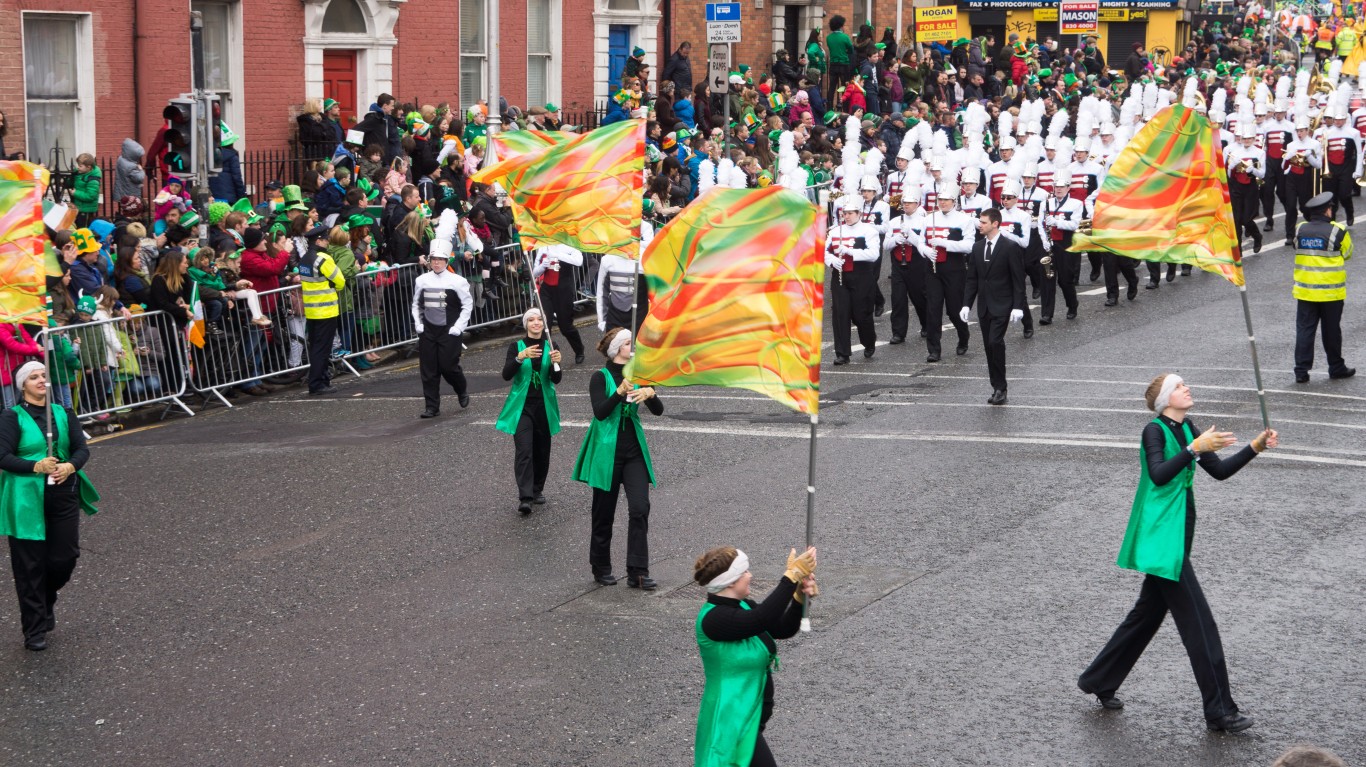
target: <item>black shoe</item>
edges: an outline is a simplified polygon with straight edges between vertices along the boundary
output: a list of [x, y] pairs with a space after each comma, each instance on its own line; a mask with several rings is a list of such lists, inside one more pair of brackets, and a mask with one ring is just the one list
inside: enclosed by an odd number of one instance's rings
[[936, 363], [940, 361], [940, 354], [928, 354], [926, 360], [927, 363]]
[[459, 393], [458, 396], [458, 402], [461, 408], [467, 408], [470, 403], [470, 396], [466, 393]]
[[575, 354], [575, 364], [582, 364], [585, 359], [585, 354], [580, 352]]
[[1090, 282], [1093, 283], [1097, 281], [1101, 275], [1101, 271], [1098, 269], [1093, 269], [1090, 274], [1089, 279]]
[[1023, 333], [1023, 337], [1026, 339], [1031, 339], [1034, 335], [1034, 330], [1031, 328], [1026, 328]]
[[1214, 719], [1207, 719], [1207, 725], [1210, 730], [1234, 733], [1248, 729], [1255, 724], [1253, 719], [1237, 712]]
[[1066, 319], [1071, 320], [1075, 319], [1077, 315], [1077, 310], [1073, 309], [1068, 311], [1066, 315]]
[[532, 509], [532, 503], [529, 501], [521, 500], [518, 505], [518, 511], [522, 514], [527, 514], [531, 513]]
[[841, 365], [845, 365], [849, 363], [849, 357], [847, 356], [837, 354], [833, 363], [833, 364], [837, 366]]
[[1310, 378], [1309, 374], [1306, 372], [1295, 372], [1295, 382], [1301, 384], [1309, 382]]
[[1102, 708], [1109, 710], [1120, 710], [1124, 708], [1124, 704], [1122, 700], [1113, 695], [1106, 697], [1102, 697], [1097, 694], [1097, 698]]
[[46, 650], [48, 645], [45, 635], [41, 634], [34, 637], [26, 638], [24, 643], [25, 649], [32, 651], [39, 652]]
[[966, 343], [958, 345], [956, 349], [956, 354], [959, 356], [965, 355], [968, 351], [968, 347]]
[[1288, 236], [1284, 245], [1289, 248], [1294, 248], [1296, 244], [1293, 237]]
[[546, 497], [541, 493], [537, 492], [533, 499], [532, 503], [536, 505], [545, 505], [547, 501]]
[[1037, 288], [1032, 291], [1032, 299], [1037, 301], [1040, 297], [1040, 292]]
[[927, 332], [926, 330], [922, 328], [919, 333], [920, 337], [922, 338], [926, 338], [927, 336]]
[[1260, 253], [1263, 243], [1262, 239], [1260, 237], [1254, 241], [1253, 253], [1255, 254]]
[[1118, 305], [1118, 301], [1117, 297], [1109, 297], [1104, 303], [1104, 307], [1113, 307]]
[[1344, 379], [1353, 377], [1356, 372], [1356, 368], [1347, 368], [1336, 373], [1330, 372], [1329, 375], [1329, 379]]
[[1038, 324], [1042, 326], [1046, 326], [1052, 324], [1052, 317], [1050, 316], [1048, 317], [1041, 317]]
[[310, 396], [328, 395], [337, 393], [337, 389], [330, 385], [328, 385], [318, 389], [309, 391]]
[[657, 589], [658, 585], [656, 581], [648, 576], [633, 576], [627, 575], [627, 583], [630, 588], [637, 588], [646, 591], [652, 591]]
[[892, 345], [896, 345], [904, 343], [905, 339], [903, 336], [893, 336], [889, 342]]
[[610, 586], [615, 585], [618, 581], [615, 575], [608, 573], [604, 573], [600, 574], [595, 574], [594, 577], [595, 582], [604, 586]]
[[1160, 281], [1150, 280], [1145, 286], [1145, 290], [1152, 290], [1160, 288]]
[[1129, 285], [1126, 296], [1128, 301], [1132, 301], [1136, 298], [1138, 291], [1138, 287], [1137, 283]]
[[1006, 390], [1002, 389], [1003, 390], [995, 390], [989, 399], [987, 404], [994, 405], [1004, 405], [1007, 401], [1007, 395]]
[[1174, 281], [1175, 277], [1175, 271], [1169, 271], [1166, 275], [1166, 281], [1170, 283]]
[[435, 409], [428, 408], [421, 413], [419, 417], [425, 419], [437, 417], [439, 415], [439, 411]]
[[1268, 218], [1266, 223], [1263, 229], [1266, 232], [1270, 232], [1274, 230], [1273, 222], [1272, 219]]
[[874, 311], [874, 317], [880, 317], [884, 314], [885, 310], [885, 305], [881, 304], [875, 306]]
[[863, 348], [863, 356], [867, 359], [872, 358], [875, 353], [875, 346], [871, 346]]

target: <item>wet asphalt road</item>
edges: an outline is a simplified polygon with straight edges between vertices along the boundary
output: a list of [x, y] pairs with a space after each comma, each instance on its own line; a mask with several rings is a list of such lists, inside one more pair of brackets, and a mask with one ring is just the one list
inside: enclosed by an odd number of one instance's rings
[[[587, 381], [598, 360], [568, 370], [560, 391], [566, 427], [556, 443], [546, 505], [524, 519], [515, 510], [511, 439], [491, 428], [503, 399], [502, 344], [473, 347], [464, 358], [475, 400], [463, 412], [449, 395], [441, 419], [420, 422], [417, 373], [406, 366], [339, 382], [342, 394], [322, 400], [289, 394], [98, 441], [89, 473], [106, 497], [101, 514], [84, 522], [82, 562], [63, 596], [47, 653], [22, 650], [13, 597], [0, 598], [0, 765], [690, 765], [695, 713], [703, 682], [692, 630], [701, 592], [689, 583], [692, 559], [711, 545], [736, 544], [750, 552], [758, 588], [774, 583], [788, 548], [802, 544], [807, 441], [805, 420], [749, 392], [700, 388], [661, 391], [667, 415], [644, 421], [661, 480], [652, 495], [652, 567], [660, 592], [594, 587], [586, 561], [589, 491], [568, 476], [588, 416]], [[1291, 382], [1290, 254], [1281, 247], [1250, 258], [1249, 285], [1271, 409], [1284, 446], [1225, 483], [1198, 478], [1199, 529], [1193, 558], [1222, 631], [1236, 700], [1259, 724], [1237, 737], [1206, 732], [1195, 684], [1175, 629], [1168, 620], [1121, 691], [1128, 708], [1104, 713], [1074, 682], [1134, 600], [1142, 577], [1113, 566], [1134, 490], [1144, 385], [1159, 372], [1176, 369], [1196, 388], [1196, 419], [1250, 438], [1260, 426], [1237, 291], [1213, 275], [1196, 274], [1103, 310], [1103, 295], [1084, 296], [1080, 319], [1043, 328], [1031, 341], [1009, 334], [1010, 405], [993, 408], [976, 326], [969, 354], [929, 366], [917, 339], [825, 372], [817, 488], [823, 595], [814, 608], [815, 632], [783, 643], [777, 710], [767, 735], [782, 765], [1264, 765], [1293, 743], [1328, 745], [1357, 765], [1366, 760], [1361, 639], [1366, 622], [1366, 377], [1329, 382], [1320, 366], [1309, 386]], [[1344, 322], [1348, 363], [1366, 364], [1362, 292], [1354, 287]], [[624, 570], [624, 502], [617, 533], [618, 571]]]

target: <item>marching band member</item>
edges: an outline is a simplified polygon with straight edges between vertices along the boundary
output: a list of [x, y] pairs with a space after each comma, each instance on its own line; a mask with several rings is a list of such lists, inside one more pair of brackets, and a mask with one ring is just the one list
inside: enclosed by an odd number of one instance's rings
[[[1049, 248], [1044, 241], [1037, 225], [1045, 202], [1051, 197], [1051, 191], [1036, 182], [1039, 172], [1035, 163], [1027, 163], [1023, 168], [1019, 201], [1019, 206], [1027, 210], [1031, 217], [1031, 246], [1026, 253], [1026, 273], [1031, 281], [1033, 298], [1039, 299], [1046, 272], [1052, 274], [1052, 263]], [[1048, 255], [1050, 260], [1045, 264], [1041, 260]], [[1028, 310], [1025, 318], [1030, 317]]]
[[834, 286], [833, 297], [835, 365], [848, 364], [851, 353], [850, 323], [856, 326], [865, 358], [872, 358], [876, 345], [876, 332], [873, 320], [873, 286], [876, 263], [881, 258], [880, 239], [875, 226], [861, 222], [863, 201], [855, 195], [843, 195], [838, 202], [841, 223], [827, 232], [825, 262], [833, 269], [828, 284]]
[[[1069, 168], [1072, 181], [1070, 191], [1071, 198], [1083, 203], [1083, 207], [1097, 195], [1104, 175], [1104, 169], [1090, 157], [1091, 141], [1090, 137], [1081, 137], [1075, 142], [1073, 161]], [[1091, 267], [1089, 282], [1096, 282], [1100, 277], [1103, 266], [1102, 254], [1098, 252], [1087, 252]]]
[[[1022, 261], [1025, 273], [1030, 276], [1036, 286], [1041, 283], [1041, 274], [1038, 274], [1039, 263], [1037, 230], [1031, 210], [1018, 204], [1023, 191], [1020, 182], [1009, 177], [1001, 186], [1001, 222], [1000, 231], [1002, 235], [1020, 245], [1023, 252]], [[1033, 336], [1033, 319], [1028, 305], [1025, 304], [1022, 317], [1024, 337], [1029, 338]]]
[[982, 211], [993, 207], [992, 200], [986, 196], [978, 193], [979, 184], [978, 180], [982, 174], [981, 169], [973, 166], [967, 166], [962, 169], [961, 195], [958, 200], [958, 209], [975, 222]]
[[513, 383], [496, 424], [497, 430], [514, 436], [515, 459], [514, 469], [519, 495], [519, 512], [529, 514], [533, 506], [545, 504], [546, 500], [542, 492], [548, 472], [553, 436], [559, 432], [561, 427], [555, 386], [562, 380], [561, 355], [546, 331], [546, 324], [540, 309], [532, 308], [523, 314], [522, 322], [527, 336], [510, 343], [502, 373], [503, 379]]
[[1250, 235], [1254, 241], [1253, 253], [1261, 252], [1262, 236], [1255, 223], [1255, 218], [1259, 201], [1258, 182], [1265, 177], [1266, 159], [1263, 152], [1253, 144], [1258, 134], [1255, 124], [1245, 123], [1239, 127], [1237, 143], [1230, 145], [1225, 152], [1225, 165], [1228, 170], [1229, 186], [1234, 221], [1239, 230], [1239, 237]]
[[862, 222], [871, 226], [877, 231], [879, 241], [873, 245], [877, 253], [877, 258], [874, 265], [872, 298], [875, 318], [880, 316], [884, 313], [885, 300], [880, 287], [880, 279], [882, 264], [881, 238], [885, 233], [892, 215], [889, 205], [881, 196], [881, 186], [871, 169], [865, 169], [865, 174], [860, 178], [859, 188], [863, 203], [860, 212]]
[[1361, 136], [1356, 129], [1347, 125], [1349, 116], [1345, 106], [1337, 103], [1326, 112], [1328, 125], [1323, 131], [1327, 141], [1326, 161], [1322, 181], [1322, 190], [1334, 193], [1335, 201], [1345, 214], [1346, 223], [1349, 227], [1354, 225], [1353, 195], [1356, 188], [1356, 179], [1361, 176], [1362, 166]]
[[1321, 168], [1320, 143], [1311, 137], [1309, 119], [1299, 115], [1294, 122], [1295, 140], [1286, 145], [1282, 167], [1285, 172], [1285, 185], [1286, 237], [1287, 245], [1294, 247], [1294, 234], [1298, 209], [1314, 196], [1313, 170]]
[[1008, 177], [1010, 163], [1016, 151], [1017, 144], [1013, 137], [1007, 136], [1001, 139], [999, 151], [1001, 159], [989, 166], [986, 173], [988, 186], [987, 195], [993, 205], [1000, 207], [1002, 188]]
[[893, 197], [898, 199], [902, 196], [904, 188], [907, 186], [908, 168], [914, 152], [908, 132], [907, 139], [902, 144], [894, 161], [895, 169], [887, 175], [886, 181], [885, 198], [888, 204], [891, 210]]
[[909, 328], [909, 306], [913, 306], [919, 325], [921, 339], [927, 336], [925, 285], [931, 262], [920, 254], [924, 244], [924, 230], [927, 219], [916, 194], [912, 193], [899, 198], [901, 215], [891, 220], [883, 245], [884, 251], [890, 255], [891, 270], [891, 344], [903, 344]]
[[533, 279], [538, 280], [541, 304], [549, 314], [553, 315], [562, 334], [573, 350], [576, 364], [581, 364], [584, 359], [584, 343], [574, 323], [573, 307], [575, 298], [575, 281], [573, 267], [581, 267], [584, 261], [583, 253], [574, 248], [557, 243], [536, 249], [533, 270]]
[[[467, 407], [470, 401], [466, 380], [460, 365], [464, 333], [474, 308], [468, 280], [447, 267], [454, 245], [449, 237], [439, 237], [431, 242], [428, 259], [430, 270], [415, 279], [411, 311], [418, 339], [420, 374], [425, 404], [421, 418], [431, 418], [440, 414], [440, 385], [443, 378], [454, 387], [461, 408]], [[445, 226], [448, 213], [454, 230], [455, 211], [443, 211], [441, 226]]]
[[1065, 160], [1058, 160], [1057, 155], [1059, 142], [1057, 137], [1051, 136], [1045, 141], [1045, 158], [1037, 164], [1038, 175], [1037, 180], [1038, 185], [1051, 194], [1053, 187], [1053, 177], [1056, 170], [1066, 167], [1069, 163]]
[[638, 299], [639, 303], [636, 313], [636, 331], [644, 320], [649, 308], [648, 293], [644, 275], [638, 270], [638, 262], [618, 255], [605, 254], [600, 257], [596, 296], [598, 327], [601, 332], [610, 327], [631, 328], [632, 306]]
[[1278, 99], [1271, 108], [1271, 117], [1259, 125], [1261, 147], [1265, 153], [1264, 172], [1264, 182], [1260, 191], [1262, 210], [1266, 218], [1263, 231], [1270, 232], [1274, 229], [1274, 206], [1277, 199], [1281, 199], [1282, 207], [1287, 210], [1283, 163], [1285, 148], [1293, 139], [1293, 124], [1286, 120], [1286, 103]]
[[926, 322], [927, 362], [938, 362], [941, 357], [942, 324], [945, 310], [957, 332], [958, 342], [955, 352], [960, 356], [966, 353], [970, 336], [967, 323], [961, 320], [959, 315], [965, 293], [966, 259], [976, 238], [978, 221], [953, 207], [958, 195], [958, 185], [945, 181], [936, 189], [938, 210], [929, 213], [924, 234], [928, 255], [933, 255], [929, 276], [926, 282]]
[[1054, 174], [1054, 195], [1044, 203], [1040, 224], [1040, 231], [1043, 241], [1050, 245], [1054, 279], [1045, 279], [1042, 297], [1040, 325], [1051, 325], [1057, 290], [1060, 286], [1067, 308], [1067, 319], [1075, 319], [1078, 307], [1076, 277], [1080, 270], [1080, 255], [1068, 251], [1073, 235], [1084, 216], [1084, 210], [1081, 202], [1070, 196], [1072, 178], [1070, 173], [1065, 170]]

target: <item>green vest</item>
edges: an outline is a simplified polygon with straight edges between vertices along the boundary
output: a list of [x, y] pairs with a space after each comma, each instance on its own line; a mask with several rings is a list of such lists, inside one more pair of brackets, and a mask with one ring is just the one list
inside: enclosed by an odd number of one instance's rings
[[[34, 473], [21, 474], [0, 470], [0, 535], [30, 540], [45, 540], [44, 497], [47, 475]], [[23, 407], [14, 407], [19, 428], [19, 439], [15, 454], [19, 458], [36, 462], [47, 456], [47, 443], [45, 433]], [[54, 448], [59, 462], [67, 462], [70, 447], [66, 414], [61, 406], [53, 404]], [[76, 472], [81, 506], [87, 514], [94, 514], [99, 495], [83, 472]]]
[[[554, 385], [551, 379], [552, 364], [550, 360], [550, 350], [549, 338], [544, 338], [542, 345], [541, 368], [538, 376], [530, 358], [523, 360], [513, 380], [511, 389], [496, 423], [496, 429], [507, 434], [515, 434], [526, 399], [528, 388], [535, 378], [535, 385], [540, 388], [549, 426], [550, 435], [558, 434], [561, 428], [559, 409]], [[518, 353], [526, 349], [525, 340], [518, 340]]]
[[[1195, 472], [1195, 462], [1191, 463], [1182, 473], [1163, 486], [1155, 485], [1149, 476], [1144, 448], [1140, 446], [1141, 473], [1126, 533], [1117, 560], [1118, 566], [1175, 581], [1179, 580], [1186, 549], [1185, 533], [1186, 527], [1187, 491], [1192, 485]], [[1164, 460], [1174, 458], [1181, 450], [1171, 430], [1159, 419], [1154, 419], [1162, 427], [1165, 435]], [[1189, 425], [1183, 422], [1182, 427], [1188, 441], [1193, 438]]]
[[[764, 692], [770, 665], [776, 662], [777, 654], [771, 654], [760, 637], [756, 636], [740, 641], [714, 641], [705, 636], [702, 628], [703, 618], [716, 606], [708, 602], [700, 611], [695, 622], [695, 632], [705, 673], [705, 682], [695, 737], [694, 767], [748, 767], [752, 759], [761, 721]], [[749, 605], [742, 601], [741, 608], [749, 610]]]
[[[587, 483], [592, 488], [605, 491], [611, 491], [614, 471], [618, 431], [622, 417], [628, 418], [634, 427], [650, 479], [651, 484], [657, 484], [648, 447], [639, 419], [637, 404], [624, 402], [605, 419], [593, 418], [577, 457], [572, 476], [574, 480]], [[615, 394], [617, 385], [610, 371], [605, 367], [601, 370], [605, 379], [607, 395]]]

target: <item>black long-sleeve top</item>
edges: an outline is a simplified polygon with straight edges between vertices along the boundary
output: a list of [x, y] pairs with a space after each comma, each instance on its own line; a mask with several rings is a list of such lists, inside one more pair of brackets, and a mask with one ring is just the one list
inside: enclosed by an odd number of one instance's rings
[[[741, 607], [741, 600], [710, 594], [707, 601], [714, 606], [702, 620], [702, 631], [712, 641], [740, 641], [758, 636], [771, 654], [777, 652], [775, 639], [785, 639], [794, 636], [799, 630], [803, 607], [793, 597], [798, 584], [784, 577], [761, 604], [749, 599], [743, 601], [751, 607], [747, 610]], [[774, 687], [770, 672], [766, 677], [760, 728], [761, 732], [771, 715], [774, 707]]]
[[[1159, 420], [1170, 430], [1181, 450], [1171, 459], [1163, 459], [1166, 440], [1163, 426], [1149, 422], [1141, 435], [1149, 476], [1155, 485], [1163, 486], [1174, 479], [1195, 460], [1204, 471], [1212, 477], [1221, 481], [1233, 476], [1257, 454], [1250, 443], [1229, 458], [1220, 458], [1215, 452], [1202, 452], [1194, 460], [1186, 448], [1189, 443], [1182, 428], [1182, 422], [1175, 421], [1165, 416], [1159, 416]], [[1189, 556], [1194, 535], [1196, 514], [1193, 486], [1186, 491], [1186, 513], [1185, 552]], [[1202, 431], [1188, 418], [1183, 422], [1190, 426], [1192, 435], [1198, 436]]]
[[[529, 386], [523, 407], [541, 405], [543, 401], [543, 394], [541, 390], [539, 374], [541, 370], [541, 356], [531, 358], [532, 369], [537, 375]], [[518, 352], [518, 342], [514, 341], [509, 345], [501, 377], [510, 382], [516, 375], [522, 364], [517, 358]], [[546, 342], [546, 338], [534, 338], [527, 336], [520, 340], [529, 348], [542, 345]], [[561, 382], [563, 371], [554, 369], [553, 364], [550, 376], [551, 382], [557, 385]], [[552, 343], [551, 350], [558, 348]]]
[[[0, 470], [21, 474], [33, 474], [35, 462], [16, 456], [20, 438], [20, 431], [17, 414], [12, 408], [0, 413]], [[78, 470], [82, 469], [90, 457], [84, 433], [79, 423], [72, 415], [71, 410], [63, 409], [67, 421], [66, 426], [69, 444], [68, 458], [66, 462], [70, 463]], [[46, 422], [46, 408], [33, 405], [25, 400], [19, 404], [34, 420], [41, 430]], [[61, 487], [74, 487], [76, 481], [74, 473]], [[54, 417], [60, 416], [54, 412]]]
[[[595, 419], [604, 421], [612, 414], [613, 410], [625, 402], [624, 396], [616, 392], [614, 387], [611, 394], [607, 394], [607, 382], [601, 370], [594, 372], [590, 382], [590, 397]], [[627, 458], [641, 454], [639, 443], [634, 428], [630, 426], [628, 419], [621, 419], [617, 443], [617, 454], [619, 458]], [[658, 416], [663, 414], [665, 408], [657, 395], [647, 400], [643, 404], [653, 415]], [[624, 365], [609, 361], [605, 366], [611, 373], [618, 386], [624, 377]]]

